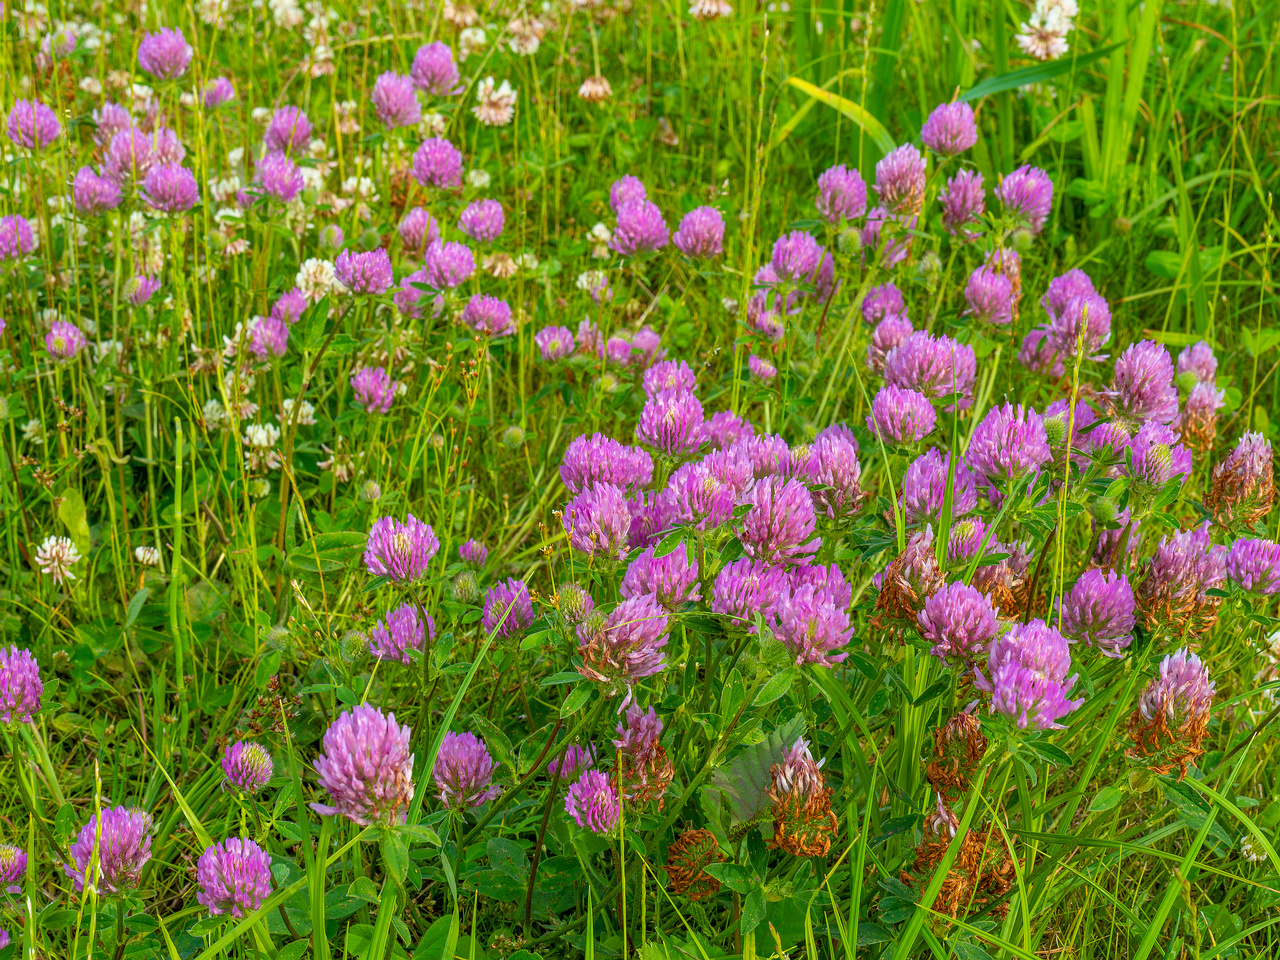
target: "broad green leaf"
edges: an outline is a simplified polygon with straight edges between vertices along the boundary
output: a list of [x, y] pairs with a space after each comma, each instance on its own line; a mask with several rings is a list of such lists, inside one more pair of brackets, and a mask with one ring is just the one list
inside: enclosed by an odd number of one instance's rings
[[1090, 813], [1109, 811], [1117, 806], [1123, 798], [1123, 792], [1117, 786], [1107, 786], [1098, 792], [1088, 807]]
[[149, 588], [143, 587], [136, 592], [130, 599], [127, 607], [125, 625], [126, 629], [131, 626], [136, 620], [143, 605], [148, 597], [150, 592]]
[[488, 841], [486, 848], [490, 863], [493, 868], [521, 884], [527, 882], [529, 873], [528, 858], [523, 848], [516, 842], [507, 838], [495, 837]]
[[772, 676], [760, 690], [753, 702], [753, 707], [761, 707], [772, 703], [779, 699], [790, 689], [794, 676], [793, 668], [788, 668]]
[[712, 787], [721, 791], [730, 802], [734, 823], [743, 823], [754, 819], [768, 803], [767, 792], [771, 782], [771, 768], [804, 731], [804, 718], [797, 716], [789, 722], [779, 727], [762, 742], [744, 749], [732, 760], [712, 774]]
[[561, 717], [566, 718], [572, 715], [582, 708], [590, 698], [594, 688], [589, 684], [582, 684], [573, 689], [562, 705], [561, 712]]
[[1175, 279], [1180, 274], [1184, 258], [1182, 253], [1176, 251], [1158, 250], [1149, 252], [1144, 261], [1144, 265], [1148, 271], [1164, 279]]
[[58, 515], [67, 529], [69, 537], [82, 557], [88, 555], [91, 541], [84, 500], [78, 489], [69, 487], [60, 494], [62, 499], [58, 507]]
[[660, 558], [672, 553], [682, 543], [685, 532], [684, 527], [677, 527], [665, 536], [654, 549], [654, 558]]
[[755, 930], [764, 919], [766, 911], [766, 904], [763, 892], [759, 887], [751, 891], [743, 901], [740, 925], [741, 932], [745, 935]]
[[397, 884], [402, 884], [407, 873], [409, 861], [408, 849], [403, 840], [398, 833], [389, 829], [383, 836], [381, 846], [384, 867], [389, 877], [393, 879]]
[[980, 98], [1034, 84], [1041, 83], [1093, 62], [1118, 48], [1122, 44], [1113, 44], [1072, 58], [1066, 57], [1057, 60], [1012, 71], [1003, 75], [989, 78], [973, 86], [960, 97], [962, 101], [971, 102]]

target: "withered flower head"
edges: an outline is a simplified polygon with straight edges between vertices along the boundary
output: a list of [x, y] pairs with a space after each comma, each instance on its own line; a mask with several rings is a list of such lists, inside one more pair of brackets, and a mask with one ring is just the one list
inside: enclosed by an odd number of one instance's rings
[[720, 887], [720, 882], [706, 873], [705, 869], [709, 864], [725, 861], [714, 834], [707, 829], [694, 829], [686, 831], [669, 846], [666, 870], [670, 880], [670, 888], [673, 893], [687, 895], [692, 901], [716, 894]]
[[[1016, 873], [1012, 851], [994, 826], [984, 830], [967, 832], [961, 840], [960, 849], [932, 905], [936, 912], [950, 917], [971, 916], [1001, 897], [1011, 889]], [[903, 870], [900, 876], [903, 882], [920, 890], [926, 888], [952, 841], [951, 830], [938, 829], [938, 823], [931, 838], [928, 834], [917, 850], [913, 872]], [[1003, 918], [1009, 910], [1006, 902], [992, 908], [991, 916]]]
[[1185, 777], [1187, 764], [1204, 753], [1202, 744], [1206, 735], [1211, 705], [1216, 689], [1200, 659], [1184, 648], [1163, 659], [1158, 675], [1145, 688], [1127, 727], [1134, 744], [1126, 753], [1127, 757], [1144, 762], [1154, 773], [1163, 775], [1178, 767], [1180, 780]]
[[934, 555], [934, 535], [931, 525], [913, 534], [902, 552], [880, 575], [880, 594], [876, 602], [876, 615], [871, 624], [881, 631], [894, 626], [896, 621], [906, 621], [913, 626], [925, 600], [945, 584], [945, 578]]
[[832, 840], [838, 833], [838, 821], [831, 807], [830, 799], [833, 791], [825, 786], [825, 779], [820, 770], [821, 763], [814, 760], [805, 741], [799, 737], [795, 743], [771, 769], [773, 783], [767, 794], [773, 804], [774, 834], [771, 846], [785, 850], [796, 856], [824, 856], [829, 852]]
[[972, 713], [962, 712], [952, 717], [948, 722], [934, 729], [934, 760], [927, 766], [926, 777], [938, 796], [954, 801], [966, 793], [989, 745], [977, 718]]
[[1213, 469], [1211, 489], [1205, 495], [1205, 504], [1213, 513], [1215, 520], [1224, 527], [1251, 526], [1269, 514], [1275, 495], [1274, 471], [1271, 444], [1259, 432], [1245, 433], [1230, 455]]

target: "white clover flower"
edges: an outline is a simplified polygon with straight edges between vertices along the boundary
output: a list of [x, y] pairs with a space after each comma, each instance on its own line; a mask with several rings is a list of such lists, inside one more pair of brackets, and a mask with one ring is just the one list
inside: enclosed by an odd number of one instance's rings
[[484, 190], [490, 187], [492, 180], [491, 175], [486, 171], [480, 168], [473, 168], [467, 172], [466, 178], [468, 185], [479, 190]]
[[208, 430], [212, 432], [221, 431], [226, 425], [228, 419], [226, 410], [219, 399], [211, 398], [205, 402], [202, 408], [202, 417]]
[[51, 575], [56, 583], [61, 583], [65, 580], [76, 580], [75, 576], [69, 568], [82, 558], [72, 542], [68, 537], [50, 536], [43, 541], [36, 553], [36, 563], [44, 574]]
[[243, 439], [244, 445], [248, 449], [250, 470], [275, 470], [281, 466], [282, 460], [275, 448], [281, 436], [281, 430], [274, 424], [269, 422], [264, 424], [252, 423], [244, 426]]
[[[233, 175], [226, 177], [209, 179], [209, 192], [216, 202], [223, 204], [228, 203], [234, 199], [242, 188], [243, 184], [239, 176]], [[239, 216], [239, 210], [228, 211], [224, 208], [219, 210], [216, 215], [218, 219], [223, 219], [226, 213], [231, 212]]]
[[725, 18], [732, 15], [733, 7], [723, 0], [694, 0], [688, 11], [690, 15], [696, 19], [706, 21], [718, 18]]
[[577, 278], [576, 283], [577, 288], [585, 292], [589, 292], [600, 289], [608, 285], [607, 275], [602, 270], [588, 270], [580, 273]]
[[334, 264], [330, 261], [317, 258], [310, 258], [303, 262], [295, 278], [295, 285], [300, 288], [310, 304], [318, 303], [322, 299], [336, 286], [340, 286], [336, 279]]
[[[297, 407], [297, 425], [312, 425], [316, 423], [314, 406], [304, 399]], [[293, 420], [295, 405], [295, 398], [285, 398], [282, 402], [282, 414], [281, 419], [282, 423], [287, 423]]]
[[1239, 847], [1241, 855], [1246, 861], [1255, 863], [1268, 861], [1269, 857], [1267, 851], [1259, 846], [1255, 846], [1255, 840], [1251, 834], [1247, 834], [1240, 839]]
[[472, 108], [472, 113], [482, 124], [490, 126], [504, 126], [510, 123], [513, 118], [518, 94], [505, 79], [499, 86], [491, 75], [477, 85], [477, 105]]
[[24, 440], [34, 445], [44, 445], [46, 438], [45, 430], [41, 422], [32, 418], [24, 426], [22, 430]]
[[295, 0], [269, 0], [268, 5], [274, 21], [278, 27], [288, 30], [294, 29], [304, 23], [304, 14]]
[[137, 562], [144, 566], [153, 567], [158, 565], [160, 561], [160, 554], [156, 547], [148, 545], [143, 545], [135, 548], [134, 555]]
[[423, 137], [444, 137], [448, 127], [448, 119], [444, 114], [434, 111], [428, 111], [423, 114], [418, 126], [419, 133]]
[[592, 228], [588, 235], [592, 243], [591, 258], [601, 259], [608, 258], [610, 254], [609, 244], [612, 239], [612, 233], [608, 226], [602, 222], [597, 222]]
[[463, 61], [486, 46], [487, 38], [484, 29], [477, 27], [468, 27], [460, 32], [458, 39], [458, 52], [459, 60]]

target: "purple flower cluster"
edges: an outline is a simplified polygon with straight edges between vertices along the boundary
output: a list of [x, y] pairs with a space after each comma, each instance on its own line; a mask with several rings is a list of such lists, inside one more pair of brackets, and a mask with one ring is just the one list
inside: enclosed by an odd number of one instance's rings
[[948, 484], [952, 486], [952, 517], [964, 517], [977, 508], [977, 478], [971, 473], [962, 460], [957, 459], [953, 462], [951, 455], [931, 448], [910, 464], [904, 474], [901, 487], [903, 510], [907, 524], [922, 524], [936, 521], [940, 516]]
[[631, 527], [631, 512], [622, 488], [611, 483], [595, 482], [582, 488], [566, 505], [562, 513], [562, 524], [574, 550], [587, 556], [608, 560], [620, 560], [626, 553]]
[[1152, 679], [1141, 694], [1138, 708], [1142, 716], [1149, 722], [1163, 718], [1169, 729], [1176, 730], [1197, 724], [1203, 724], [1207, 719], [1216, 688], [1200, 658], [1184, 647], [1161, 660], [1158, 676]]
[[328, 727], [323, 737], [322, 751], [314, 764], [320, 787], [328, 793], [332, 803], [328, 805], [312, 803], [312, 807], [323, 815], [341, 815], [361, 826], [380, 825], [387, 826], [403, 822], [414, 793], [413, 769], [414, 757], [411, 751], [412, 730], [397, 723], [394, 714], [387, 714], [368, 704], [361, 704], [343, 713]]
[[74, 358], [85, 345], [86, 341], [84, 335], [76, 325], [68, 321], [58, 320], [54, 321], [45, 337], [45, 345], [50, 356], [57, 361], [65, 361]]
[[968, 468], [994, 485], [1016, 479], [1038, 470], [1052, 459], [1043, 420], [1035, 411], [1008, 405], [992, 408], [973, 430], [965, 457]]
[[[120, 805], [103, 809], [100, 817], [95, 813], [81, 828], [76, 839], [69, 847], [70, 861], [63, 866], [65, 875], [74, 881], [77, 892], [83, 892], [87, 884], [95, 888], [101, 896], [114, 897], [128, 893], [139, 885], [142, 871], [151, 856], [152, 817], [147, 813]], [[96, 874], [92, 872], [96, 862]]]
[[546, 772], [549, 777], [557, 777], [564, 782], [573, 783], [586, 771], [596, 766], [597, 759], [594, 747], [590, 743], [585, 747], [570, 743], [564, 751], [547, 764]]
[[1050, 322], [1043, 329], [1048, 349], [1052, 350], [1061, 361], [1073, 361], [1079, 348], [1086, 359], [1098, 359], [1098, 351], [1109, 341], [1111, 332], [1111, 312], [1106, 300], [1096, 291], [1091, 279], [1082, 270], [1074, 269], [1051, 280], [1041, 301]]
[[887, 443], [913, 443], [921, 440], [935, 428], [936, 412], [928, 397], [916, 390], [889, 384], [879, 390], [873, 399], [870, 413], [866, 419], [866, 427]]
[[617, 221], [609, 247], [622, 256], [632, 256], [661, 249], [669, 242], [669, 232], [661, 212], [656, 205], [645, 199], [631, 199], [616, 207]]
[[415, 54], [410, 71], [410, 77], [416, 87], [429, 95], [438, 96], [451, 96], [461, 91], [461, 86], [458, 68], [451, 49], [445, 42], [435, 41], [419, 47]]
[[1019, 225], [1036, 235], [1042, 230], [1052, 208], [1053, 184], [1046, 171], [1025, 164], [1003, 177], [995, 192], [1006, 210]]
[[461, 154], [453, 144], [443, 138], [433, 137], [424, 140], [415, 152], [412, 162], [412, 172], [418, 183], [425, 187], [450, 189], [461, 185], [463, 160]]
[[172, 214], [184, 212], [194, 206], [199, 198], [199, 188], [191, 171], [176, 162], [155, 164], [147, 173], [143, 180], [141, 195], [150, 206], [159, 211]]
[[186, 41], [180, 28], [162, 28], [158, 32], [146, 35], [138, 46], [138, 64], [146, 72], [159, 80], [171, 80], [182, 76], [188, 68], [194, 53], [193, 49]]
[[955, 582], [946, 585], [924, 600], [924, 605], [917, 617], [921, 636], [933, 645], [931, 652], [935, 657], [953, 662], [965, 670], [973, 670], [979, 658], [986, 654], [999, 631], [997, 615], [988, 597], [976, 588], [960, 582]]
[[467, 303], [461, 315], [462, 322], [476, 332], [490, 338], [509, 336], [516, 332], [510, 305], [504, 300], [484, 294], [476, 294]]
[[816, 515], [810, 493], [800, 480], [773, 475], [758, 479], [744, 499], [752, 507], [742, 520], [738, 535], [748, 556], [775, 563], [812, 554], [821, 546], [821, 539], [815, 537]]
[[219, 915], [229, 912], [236, 920], [258, 909], [271, 892], [271, 857], [251, 839], [233, 837], [207, 847], [197, 862], [196, 877], [200, 888], [196, 896], [197, 901], [208, 908], [211, 915]]
[[32, 723], [34, 715], [39, 712], [44, 689], [37, 662], [28, 650], [11, 645], [7, 647], [0, 646], [0, 724], [10, 726], [22, 723]]
[[45, 104], [37, 100], [18, 99], [7, 117], [7, 133], [10, 139], [15, 145], [35, 150], [43, 149], [61, 136], [62, 126], [53, 110]]
[[459, 228], [465, 235], [479, 242], [490, 242], [495, 240], [502, 234], [505, 223], [503, 208], [499, 201], [490, 199], [480, 199], [472, 202], [463, 210], [459, 217]]
[[776, 638], [784, 644], [797, 664], [812, 664], [829, 667], [846, 659], [847, 653], [836, 652], [854, 637], [848, 611], [850, 596], [842, 577], [834, 566], [824, 575], [828, 578], [816, 583], [797, 582], [795, 576], [789, 588], [781, 592], [771, 611], [770, 626]]
[[625, 445], [602, 434], [597, 433], [589, 437], [582, 435], [571, 442], [565, 453], [560, 469], [561, 480], [571, 492], [578, 493], [591, 483], [598, 482], [624, 487], [642, 487], [649, 484], [653, 475], [653, 460], [649, 453], [639, 448]]
[[411, 77], [405, 76], [388, 71], [380, 75], [375, 81], [371, 97], [379, 121], [388, 129], [415, 126], [421, 121], [421, 106], [416, 96], [415, 85]]
[[120, 204], [122, 197], [120, 186], [110, 177], [100, 176], [87, 166], [78, 169], [72, 185], [72, 195], [78, 211], [86, 215], [97, 215], [115, 208]]
[[305, 149], [310, 143], [313, 128], [305, 113], [297, 106], [287, 105], [275, 110], [265, 131], [263, 141], [267, 151], [278, 150], [288, 153]]
[[867, 195], [866, 185], [858, 171], [849, 169], [842, 163], [825, 170], [817, 179], [818, 194], [815, 202], [820, 213], [830, 224], [837, 225], [843, 220], [849, 221], [862, 217], [866, 211]]
[[397, 660], [406, 665], [411, 663], [411, 651], [423, 651], [426, 638], [434, 639], [435, 627], [433, 619], [416, 604], [405, 602], [390, 611], [370, 631], [368, 642], [369, 652], [380, 660]]
[[635, 431], [637, 439], [666, 456], [677, 457], [695, 452], [701, 444], [704, 419], [702, 406], [691, 390], [672, 389], [661, 391], [647, 400], [641, 412]]
[[685, 255], [695, 259], [710, 259], [722, 254], [725, 225], [723, 216], [718, 209], [708, 206], [700, 206], [684, 215], [676, 231], [671, 238], [674, 245]]
[[674, 611], [684, 603], [701, 599], [697, 562], [689, 558], [687, 549], [682, 541], [673, 551], [657, 557], [652, 547], [647, 549], [628, 566], [618, 590], [625, 599], [646, 595], [653, 596], [664, 608]]
[[962, 169], [949, 179], [939, 196], [939, 201], [942, 207], [942, 221], [949, 233], [967, 240], [976, 239], [979, 234], [975, 231], [968, 229], [970, 225], [978, 223], [985, 214], [985, 194], [982, 174], [974, 170]]
[[18, 260], [33, 252], [36, 247], [35, 235], [30, 221], [19, 215], [0, 217], [0, 261]]
[[464, 244], [451, 241], [436, 240], [428, 246], [424, 259], [424, 273], [427, 284], [437, 290], [450, 290], [459, 286], [472, 276], [475, 270], [475, 262], [473, 252]]
[[1280, 594], [1280, 544], [1262, 539], [1239, 539], [1232, 544], [1226, 555], [1226, 572], [1228, 577], [1247, 591], [1266, 596]]
[[499, 640], [520, 637], [533, 622], [534, 616], [531, 594], [523, 580], [510, 579], [494, 584], [487, 593], [483, 607], [481, 623], [483, 631]]
[[1071, 665], [1067, 638], [1038, 619], [1025, 624], [1014, 624], [991, 645], [987, 666], [990, 678], [979, 673], [974, 684], [992, 694], [991, 711], [1005, 716], [1020, 729], [1040, 730], [1063, 729], [1060, 720], [1083, 704], [1083, 698], [1073, 701], [1066, 698], [1077, 677], [1066, 677]]
[[981, 322], [1004, 325], [1012, 322], [1015, 303], [1013, 286], [1008, 276], [983, 266], [975, 269], [969, 278], [964, 293], [968, 309], [966, 313]]
[[608, 685], [615, 693], [621, 688], [629, 689], [634, 682], [662, 671], [667, 666], [663, 649], [666, 645], [670, 622], [669, 616], [652, 594], [644, 594], [621, 601], [607, 617], [597, 613], [590, 616], [578, 626], [579, 651], [583, 658], [579, 671], [591, 680]]
[[247, 793], [254, 794], [265, 788], [272, 776], [274, 768], [273, 761], [268, 751], [258, 743], [238, 741], [227, 745], [222, 760], [222, 768], [227, 781], [234, 787]]
[[911, 334], [886, 354], [884, 362], [884, 375], [887, 384], [912, 389], [932, 398], [955, 398], [948, 408], [965, 408], [971, 404], [973, 387], [976, 379], [976, 357], [972, 346], [959, 343], [944, 335], [935, 337], [924, 330]]
[[500, 793], [501, 788], [493, 784], [494, 766], [485, 744], [475, 734], [448, 732], [442, 740], [433, 771], [433, 778], [436, 784], [440, 801], [447, 808], [460, 811], [480, 806]]
[[890, 313], [886, 315], [876, 324], [866, 354], [866, 365], [874, 374], [881, 375], [885, 373], [885, 364], [889, 353], [899, 346], [915, 332], [911, 321], [903, 314]]
[[916, 147], [910, 144], [904, 144], [891, 151], [876, 164], [875, 188], [881, 204], [893, 217], [909, 217], [919, 213], [923, 203], [926, 183], [926, 161]]
[[921, 129], [922, 140], [929, 149], [945, 156], [954, 156], [964, 152], [977, 144], [978, 134], [974, 112], [969, 103], [959, 101], [940, 105], [933, 110]]
[[413, 583], [425, 578], [429, 563], [439, 550], [439, 542], [431, 526], [409, 514], [403, 523], [390, 516], [377, 520], [371, 529], [364, 558], [369, 573], [397, 583]]
[[564, 808], [579, 827], [601, 835], [611, 835], [621, 819], [621, 803], [615, 786], [607, 774], [593, 770], [587, 770], [569, 789]]
[[392, 380], [383, 367], [377, 367], [359, 367], [349, 380], [356, 401], [368, 413], [387, 413], [390, 409], [399, 384]]
[[1178, 417], [1178, 395], [1174, 380], [1173, 363], [1165, 347], [1152, 341], [1142, 341], [1128, 346], [1116, 362], [1112, 387], [1107, 394], [1115, 416], [1134, 428], [1148, 420], [1164, 424], [1172, 423]]

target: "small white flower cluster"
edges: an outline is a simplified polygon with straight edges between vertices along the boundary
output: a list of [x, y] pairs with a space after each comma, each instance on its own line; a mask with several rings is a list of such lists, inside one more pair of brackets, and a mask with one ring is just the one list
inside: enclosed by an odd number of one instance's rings
[[509, 81], [503, 80], [499, 86], [491, 75], [480, 82], [476, 92], [477, 105], [472, 108], [472, 112], [481, 123], [490, 126], [504, 126], [510, 123], [513, 117], [518, 94], [510, 85]]
[[275, 448], [281, 437], [281, 431], [273, 422], [247, 424], [244, 428], [243, 441], [247, 450], [250, 469], [254, 471], [279, 469], [282, 463], [281, 456]]
[[1058, 59], [1068, 51], [1067, 35], [1074, 29], [1074, 18], [1079, 12], [1077, 0], [1037, 0], [1030, 19], [1023, 23], [1015, 39], [1022, 51], [1035, 59], [1046, 61]]
[[65, 580], [76, 580], [75, 576], [71, 571], [71, 567], [80, 560], [81, 556], [72, 541], [68, 537], [50, 536], [43, 541], [37, 550], [35, 559], [42, 572], [47, 575], [51, 575], [56, 583], [61, 583]]
[[1267, 861], [1269, 858], [1267, 851], [1259, 846], [1255, 846], [1255, 841], [1252, 835], [1247, 834], [1239, 841], [1239, 848], [1241, 856], [1247, 861], [1256, 863]]

